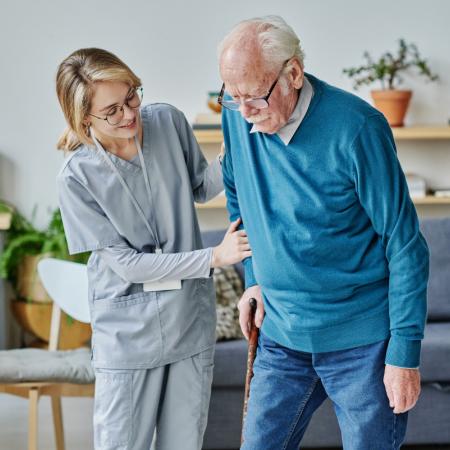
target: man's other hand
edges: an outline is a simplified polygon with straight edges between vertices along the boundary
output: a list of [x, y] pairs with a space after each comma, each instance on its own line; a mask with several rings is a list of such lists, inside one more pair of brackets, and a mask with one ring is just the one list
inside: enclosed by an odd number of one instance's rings
[[406, 412], [414, 407], [419, 397], [421, 387], [420, 386], [420, 373], [418, 369], [403, 368], [389, 365], [385, 365], [384, 383], [391, 408], [394, 408], [394, 413], [398, 414]]
[[249, 339], [250, 327], [250, 305], [249, 301], [251, 298], [255, 298], [257, 302], [257, 308], [255, 316], [255, 323], [258, 328], [261, 328], [264, 316], [264, 308], [262, 296], [261, 289], [258, 285], [253, 286], [245, 290], [237, 306], [239, 310], [239, 320], [241, 329], [244, 335], [247, 340]]

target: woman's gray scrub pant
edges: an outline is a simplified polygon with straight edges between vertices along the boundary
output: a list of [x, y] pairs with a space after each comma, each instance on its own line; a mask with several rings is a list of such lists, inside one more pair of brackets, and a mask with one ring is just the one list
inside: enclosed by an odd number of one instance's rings
[[96, 376], [94, 418], [94, 441], [96, 450], [149, 450], [154, 448], [158, 450], [200, 450], [206, 425], [212, 380], [214, 347], [193, 356], [161, 367], [149, 369], [118, 370], [96, 369]]

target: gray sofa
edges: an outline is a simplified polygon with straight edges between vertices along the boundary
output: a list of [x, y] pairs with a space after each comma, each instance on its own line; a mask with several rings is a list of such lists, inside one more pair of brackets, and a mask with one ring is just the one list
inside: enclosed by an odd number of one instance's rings
[[[405, 444], [450, 444], [450, 217], [441, 219], [424, 219], [421, 224], [421, 228], [430, 248], [430, 276], [428, 288], [428, 319], [422, 349], [421, 365], [422, 385], [421, 396], [415, 408], [410, 412], [408, 429]], [[246, 342], [242, 340], [221, 342], [217, 343], [212, 394], [207, 428], [204, 441], [204, 450], [238, 449], [240, 444], [241, 423], [247, 350]], [[328, 399], [314, 415], [303, 440], [302, 447], [341, 447], [341, 440], [336, 418], [330, 401]], [[205, 247], [219, 244], [225, 230], [205, 232], [203, 238]], [[235, 266], [242, 277], [242, 264]]]

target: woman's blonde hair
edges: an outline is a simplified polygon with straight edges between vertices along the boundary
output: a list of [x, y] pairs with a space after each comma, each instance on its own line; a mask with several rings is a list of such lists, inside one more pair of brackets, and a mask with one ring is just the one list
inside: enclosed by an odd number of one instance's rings
[[73, 151], [81, 145], [92, 143], [87, 126], [83, 123], [88, 115], [90, 110], [94, 83], [102, 81], [113, 81], [124, 82], [135, 88], [141, 86], [141, 81], [131, 70], [127, 65], [116, 56], [108, 51], [96, 48], [86, 48], [75, 51], [59, 65], [56, 78], [56, 88], [58, 99], [67, 122], [68, 127], [58, 141], [57, 148], [62, 150]]

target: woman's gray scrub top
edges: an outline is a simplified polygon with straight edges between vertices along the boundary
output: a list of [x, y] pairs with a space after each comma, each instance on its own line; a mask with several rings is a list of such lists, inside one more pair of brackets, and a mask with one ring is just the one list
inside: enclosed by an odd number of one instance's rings
[[[67, 157], [58, 176], [59, 201], [70, 254], [92, 251], [88, 264], [89, 294], [93, 333], [92, 340], [94, 367], [116, 369], [151, 368], [171, 363], [196, 354], [214, 345], [216, 316], [215, 309], [215, 295], [210, 266], [212, 249], [203, 249], [194, 202], [205, 202], [217, 195], [223, 188], [221, 168], [218, 159], [208, 165], [183, 114], [172, 106], [165, 104], [152, 104], [141, 108], [143, 132], [142, 150], [149, 178], [152, 198], [148, 197], [139, 160], [127, 161], [108, 153], [143, 211], [152, 229], [157, 231], [163, 254], [145, 253], [149, 246], [155, 246], [154, 239], [112, 169], [104, 159], [105, 154], [94, 147], [82, 146]], [[182, 290], [144, 292], [142, 282], [182, 279]]]

